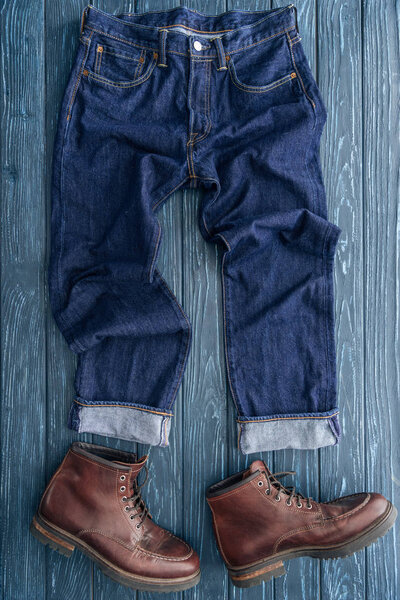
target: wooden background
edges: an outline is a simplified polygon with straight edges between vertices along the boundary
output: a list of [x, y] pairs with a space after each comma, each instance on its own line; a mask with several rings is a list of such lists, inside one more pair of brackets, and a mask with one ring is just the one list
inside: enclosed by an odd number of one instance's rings
[[[337, 355], [339, 398], [343, 436], [340, 446], [316, 451], [279, 451], [262, 456], [274, 470], [298, 470], [297, 483], [304, 492], [322, 500], [366, 489], [383, 492], [400, 508], [400, 463], [399, 226], [399, 4], [394, 0], [298, 0], [299, 26], [305, 48], [330, 113], [320, 149], [329, 203], [330, 219], [342, 228], [335, 261]], [[158, 594], [138, 594], [107, 579], [78, 551], [69, 560], [42, 546], [28, 533], [29, 523], [48, 480], [76, 435], [65, 427], [73, 391], [74, 359], [56, 328], [49, 310], [46, 274], [49, 245], [50, 176], [51, 156], [58, 110], [78, 40], [83, 0], [3, 0], [1, 16], [1, 57], [4, 94], [1, 117], [2, 187], [2, 396], [1, 400], [2, 498], [2, 599], [7, 600], [154, 600]], [[247, 459], [237, 452], [233, 405], [228, 393], [223, 347], [220, 268], [221, 249], [202, 240], [196, 224], [198, 192], [176, 193], [159, 212], [164, 236], [158, 265], [194, 324], [194, 341], [177, 402], [170, 449], [150, 449], [150, 482], [143, 493], [156, 520], [186, 539], [200, 552], [203, 572], [201, 584], [188, 592], [167, 596], [176, 600], [290, 600], [398, 600], [400, 593], [398, 557], [400, 546], [393, 531], [371, 548], [341, 561], [297, 560], [287, 563], [288, 575], [242, 593], [230, 585], [215, 546], [205, 495], [206, 486], [245, 466], [256, 454]], [[233, 8], [256, 10], [275, 6], [276, 2], [209, 0], [202, 3], [190, 0], [186, 5], [212, 15]], [[152, 0], [137, 3], [121, 0], [100, 0], [94, 5], [109, 12], [154, 10], [176, 6], [173, 0]], [[118, 440], [86, 435], [79, 438], [117, 446]], [[121, 443], [121, 447], [132, 450], [132, 444]]]

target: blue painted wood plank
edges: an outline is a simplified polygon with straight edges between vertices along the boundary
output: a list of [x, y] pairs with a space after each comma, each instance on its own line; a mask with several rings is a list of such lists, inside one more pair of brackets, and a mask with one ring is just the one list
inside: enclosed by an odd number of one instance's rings
[[[399, 234], [399, 175], [400, 171], [399, 120], [400, 91], [399, 4], [393, 0], [385, 0], [379, 3], [365, 2], [363, 14], [363, 80], [365, 125], [364, 132], [365, 278], [365, 371], [366, 427], [365, 436], [367, 488], [382, 492], [400, 508], [400, 413], [399, 409], [400, 383], [400, 353]], [[400, 598], [399, 563], [400, 541], [397, 528], [366, 551], [366, 584], [367, 598]]]
[[[318, 4], [318, 67], [319, 84], [328, 109], [328, 118], [321, 144], [322, 165], [325, 176], [328, 202], [328, 213], [331, 220], [343, 229], [335, 257], [336, 331], [338, 398], [342, 436], [339, 446], [322, 449], [320, 453], [320, 464], [321, 500], [329, 500], [342, 495], [364, 490], [365, 484], [364, 467], [364, 409], [363, 405], [364, 373], [363, 288], [362, 282], [363, 262], [362, 246], [363, 240], [362, 168], [362, 97], [361, 26], [361, 2], [349, 3], [325, 0]], [[321, 561], [321, 599], [338, 600], [342, 598], [363, 599], [365, 595], [365, 567], [364, 552], [340, 561]]]
[[45, 599], [45, 551], [29, 533], [29, 525], [44, 482], [44, 446], [46, 430], [45, 397], [46, 392], [44, 319], [43, 260], [45, 245], [45, 213], [43, 167], [42, 161], [43, 151], [44, 92], [43, 83], [44, 46], [43, 37], [43, 8], [41, 0], [7, 2], [2, 8], [0, 27], [3, 92], [1, 110], [2, 199], [1, 214], [1, 320], [2, 351], [1, 362], [1, 517], [2, 597], [11, 600], [34, 597], [40, 600]]
[[[226, 386], [223, 360], [224, 356], [221, 275], [221, 256], [219, 246], [205, 241], [200, 232], [198, 224], [198, 214], [200, 203], [203, 199], [204, 191], [191, 190], [184, 192], [183, 217], [183, 248], [184, 306], [192, 323], [192, 346], [183, 383], [184, 395], [184, 421], [183, 425], [185, 505], [185, 536], [199, 552], [203, 573], [200, 585], [184, 593], [184, 599], [202, 600], [206, 598], [227, 598], [227, 576], [217, 549], [212, 528], [211, 514], [205, 499], [206, 487], [224, 477], [227, 459], [226, 448]], [[226, 5], [220, 0], [210, 0], [204, 3], [190, 2], [185, 5], [207, 14], [222, 13]]]
[[[45, 175], [47, 199], [47, 248], [46, 273], [50, 248], [51, 178], [52, 154], [60, 106], [69, 74], [78, 44], [80, 20], [81, 4], [78, 0], [67, 3], [55, 0], [45, 6], [45, 47], [46, 116], [45, 129], [46, 171]], [[47, 483], [62, 460], [71, 442], [76, 439], [91, 441], [91, 435], [80, 436], [68, 429], [66, 425], [69, 409], [73, 396], [73, 383], [76, 363], [75, 357], [69, 350], [52, 317], [48, 299], [48, 289], [46, 284], [45, 290], [46, 306], [47, 371], [47, 422], [46, 449], [46, 481]], [[78, 600], [84, 600], [92, 595], [92, 568], [90, 560], [77, 551], [69, 558], [64, 557], [46, 547], [46, 600], [56, 600], [70, 596]]]
[[[309, 558], [303, 558], [298, 560], [290, 561], [286, 563], [287, 576], [278, 578], [274, 583], [275, 598], [291, 600], [314, 600], [320, 594], [320, 568], [319, 561]], [[318, 451], [308, 451], [289, 450], [275, 452], [274, 468], [277, 472], [292, 470], [296, 471], [294, 478], [288, 477], [283, 481], [289, 485], [294, 484], [299, 491], [314, 498], [318, 498], [319, 492], [319, 462]], [[317, 57], [318, 40], [316, 3], [312, 0], [304, 0], [298, 4], [298, 25], [301, 38], [301, 42], [315, 77], [318, 78]], [[273, 7], [281, 6], [280, 2], [274, 1]], [[324, 68], [322, 64], [319, 68]]]

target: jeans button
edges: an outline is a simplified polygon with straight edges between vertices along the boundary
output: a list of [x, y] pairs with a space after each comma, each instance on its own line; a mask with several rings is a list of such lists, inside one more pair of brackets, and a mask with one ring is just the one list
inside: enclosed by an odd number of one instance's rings
[[202, 48], [202, 44], [200, 42], [196, 40], [194, 43], [194, 48], [196, 51], [200, 51]]

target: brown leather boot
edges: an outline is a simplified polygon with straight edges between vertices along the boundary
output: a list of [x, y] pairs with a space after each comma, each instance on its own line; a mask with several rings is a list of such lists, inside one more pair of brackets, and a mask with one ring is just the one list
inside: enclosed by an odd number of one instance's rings
[[361, 493], [339, 498], [327, 503], [318, 503], [295, 492], [295, 488], [285, 488], [276, 478], [293, 472], [272, 474], [262, 460], [257, 460], [246, 470], [236, 474], [210, 487], [207, 493], [207, 500], [213, 515], [213, 526], [219, 549], [234, 584], [239, 587], [249, 587], [285, 574], [283, 561], [303, 556], [327, 559], [348, 556], [370, 544], [387, 533], [394, 523], [397, 515], [396, 508], [380, 494]]
[[147, 459], [147, 455], [137, 461], [136, 455], [95, 445], [75, 442], [70, 448], [66, 456], [45, 490], [38, 511], [31, 524], [31, 532], [39, 541], [68, 556], [77, 548], [96, 562], [104, 573], [121, 584], [140, 590], [166, 592], [185, 590], [197, 584], [200, 579], [199, 558], [189, 545], [154, 523], [141, 496], [137, 478]]

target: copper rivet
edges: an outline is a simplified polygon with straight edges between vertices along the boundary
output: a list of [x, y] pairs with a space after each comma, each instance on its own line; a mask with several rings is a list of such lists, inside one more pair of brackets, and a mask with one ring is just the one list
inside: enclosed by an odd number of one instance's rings
[[88, 76], [88, 71], [86, 68], [83, 72], [84, 77], [85, 76]]
[[291, 73], [291, 78], [295, 78], [296, 77], [296, 73], [294, 72]]
[[144, 57], [140, 57], [139, 60], [139, 62], [143, 63], [144, 61]]
[[102, 52], [103, 51], [103, 47], [101, 46], [99, 46], [98, 49], [99, 52]]
[[158, 57], [158, 55], [155, 51], [153, 54], [154, 59], [157, 59]]
[[230, 56], [228, 55], [226, 55], [226, 59], [227, 61], [230, 60]]

